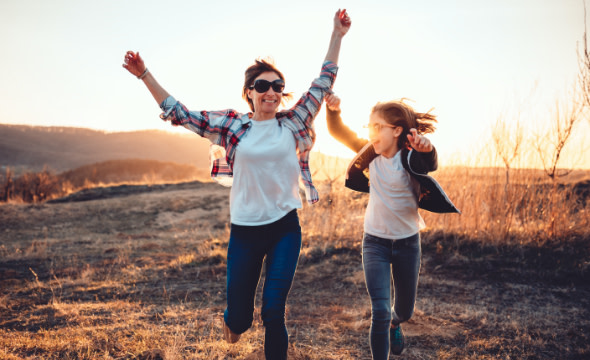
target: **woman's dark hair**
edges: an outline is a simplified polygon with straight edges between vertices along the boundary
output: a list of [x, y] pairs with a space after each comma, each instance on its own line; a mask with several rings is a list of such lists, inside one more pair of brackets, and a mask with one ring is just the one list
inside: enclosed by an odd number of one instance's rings
[[403, 128], [402, 134], [398, 137], [398, 148], [400, 149], [410, 146], [407, 137], [411, 128], [415, 128], [419, 134], [425, 134], [434, 132], [436, 128], [435, 128], [434, 124], [437, 120], [435, 115], [428, 113], [421, 113], [415, 112], [413, 108], [403, 102], [405, 100], [397, 100], [377, 103], [373, 108], [371, 112], [380, 115], [388, 124], [399, 126]]
[[[243, 99], [247, 101], [250, 107], [253, 112], [255, 111], [254, 106], [252, 100], [248, 98], [247, 91], [254, 82], [257, 77], [266, 72], [273, 72], [277, 74], [279, 78], [285, 81], [284, 75], [276, 68], [272, 60], [268, 59], [256, 59], [254, 64], [247, 68], [245, 72], [245, 78], [243, 87], [242, 94]], [[283, 93], [282, 96], [281, 104], [283, 104], [285, 100], [288, 100], [292, 98], [292, 93]]]

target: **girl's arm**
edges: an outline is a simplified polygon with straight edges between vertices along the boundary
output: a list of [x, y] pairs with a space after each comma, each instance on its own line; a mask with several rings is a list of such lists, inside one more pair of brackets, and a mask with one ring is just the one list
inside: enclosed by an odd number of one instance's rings
[[437, 157], [437, 153], [434, 147], [428, 138], [418, 133], [416, 129], [412, 128], [407, 136], [409, 144], [414, 151], [410, 157], [410, 167], [416, 172], [425, 174], [436, 170], [438, 166]]
[[414, 150], [411, 154], [409, 163], [412, 170], [417, 173], [422, 174], [426, 174], [432, 172], [436, 170], [438, 166], [437, 155], [436, 148], [435, 150], [434, 146], [430, 152], [418, 152]]
[[356, 153], [362, 149], [369, 141], [365, 139], [359, 138], [356, 133], [344, 124], [340, 115], [340, 100], [335, 94], [330, 94], [326, 96], [327, 114], [327, 126], [330, 133], [334, 138], [348, 147]]

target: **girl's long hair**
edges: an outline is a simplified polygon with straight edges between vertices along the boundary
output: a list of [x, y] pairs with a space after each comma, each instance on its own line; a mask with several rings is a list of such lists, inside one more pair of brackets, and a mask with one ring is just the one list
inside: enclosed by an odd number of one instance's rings
[[407, 137], [411, 128], [415, 128], [419, 134], [426, 134], [435, 132], [436, 115], [429, 113], [432, 109], [425, 113], [416, 112], [413, 108], [404, 102], [404, 99], [377, 103], [373, 108], [371, 112], [379, 115], [388, 123], [392, 125], [399, 126], [403, 128], [402, 134], [398, 137], [398, 148], [401, 149], [408, 147], [409, 143]]

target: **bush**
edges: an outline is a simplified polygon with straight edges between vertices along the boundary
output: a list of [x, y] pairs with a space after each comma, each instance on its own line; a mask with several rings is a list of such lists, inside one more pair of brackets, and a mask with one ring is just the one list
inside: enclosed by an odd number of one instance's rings
[[64, 186], [58, 176], [57, 176], [47, 169], [37, 173], [27, 172], [14, 179], [10, 169], [7, 169], [4, 182], [0, 194], [0, 200], [6, 202], [12, 200], [16, 200], [29, 203], [40, 202], [64, 194]]

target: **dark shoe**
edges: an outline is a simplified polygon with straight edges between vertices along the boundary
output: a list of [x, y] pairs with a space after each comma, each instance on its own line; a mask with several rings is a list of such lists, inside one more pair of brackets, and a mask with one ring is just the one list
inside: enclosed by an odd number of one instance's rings
[[231, 330], [224, 321], [224, 327], [223, 332], [224, 330], [224, 335], [225, 341], [231, 344], [235, 343], [239, 341], [241, 335], [233, 333]]
[[404, 335], [400, 324], [395, 327], [392, 326], [390, 329], [390, 350], [393, 355], [401, 355], [404, 348]]

